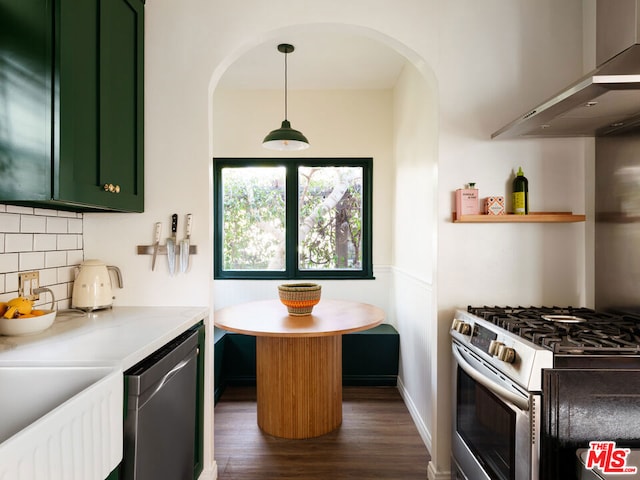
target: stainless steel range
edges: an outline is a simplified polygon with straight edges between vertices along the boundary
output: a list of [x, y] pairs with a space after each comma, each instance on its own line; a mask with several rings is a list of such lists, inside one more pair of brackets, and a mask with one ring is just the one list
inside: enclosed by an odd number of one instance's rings
[[[587, 308], [557, 307], [468, 307], [467, 311], [456, 310], [451, 330], [454, 365], [454, 388], [452, 458], [452, 479], [562, 480], [607, 478], [607, 465], [592, 461], [588, 469], [584, 464], [591, 442], [613, 442], [615, 448], [640, 449], [640, 315], [598, 312]], [[593, 456], [597, 460], [605, 457]]]

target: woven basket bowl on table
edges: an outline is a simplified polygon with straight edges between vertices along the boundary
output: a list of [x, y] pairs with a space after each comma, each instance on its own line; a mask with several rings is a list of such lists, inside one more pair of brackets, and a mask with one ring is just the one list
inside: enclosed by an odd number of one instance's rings
[[315, 305], [320, 302], [321, 292], [321, 285], [310, 283], [296, 283], [294, 284], [287, 284], [279, 285], [278, 289], [280, 300], [287, 308], [290, 315], [298, 315], [296, 316], [310, 315]]

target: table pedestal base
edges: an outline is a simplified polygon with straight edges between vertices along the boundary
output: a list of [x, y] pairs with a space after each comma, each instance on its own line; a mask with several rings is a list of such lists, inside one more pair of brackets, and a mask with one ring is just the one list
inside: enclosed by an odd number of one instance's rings
[[311, 438], [325, 434], [337, 428], [342, 423], [342, 339], [340, 335], [331, 335], [316, 337], [278, 337], [260, 336], [256, 338], [257, 367], [257, 413], [258, 425], [264, 432], [274, 436], [295, 439]]

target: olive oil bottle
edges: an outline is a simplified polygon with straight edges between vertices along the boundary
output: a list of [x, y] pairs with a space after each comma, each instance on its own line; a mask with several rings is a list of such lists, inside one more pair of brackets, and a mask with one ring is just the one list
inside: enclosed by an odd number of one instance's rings
[[513, 182], [513, 191], [512, 195], [513, 207], [513, 213], [519, 215], [525, 215], [529, 213], [528, 184], [528, 180], [524, 175], [521, 167], [520, 166], [518, 172]]

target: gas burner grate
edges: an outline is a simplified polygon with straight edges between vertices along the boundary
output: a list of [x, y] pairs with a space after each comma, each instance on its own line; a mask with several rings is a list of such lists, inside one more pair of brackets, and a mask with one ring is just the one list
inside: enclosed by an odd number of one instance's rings
[[508, 306], [504, 307], [469, 307], [467, 311], [529, 341], [557, 353], [570, 354], [600, 353], [605, 354], [640, 354], [640, 315], [632, 314], [617, 315], [612, 313], [600, 312], [582, 307], [525, 307], [521, 306], [515, 307]]

